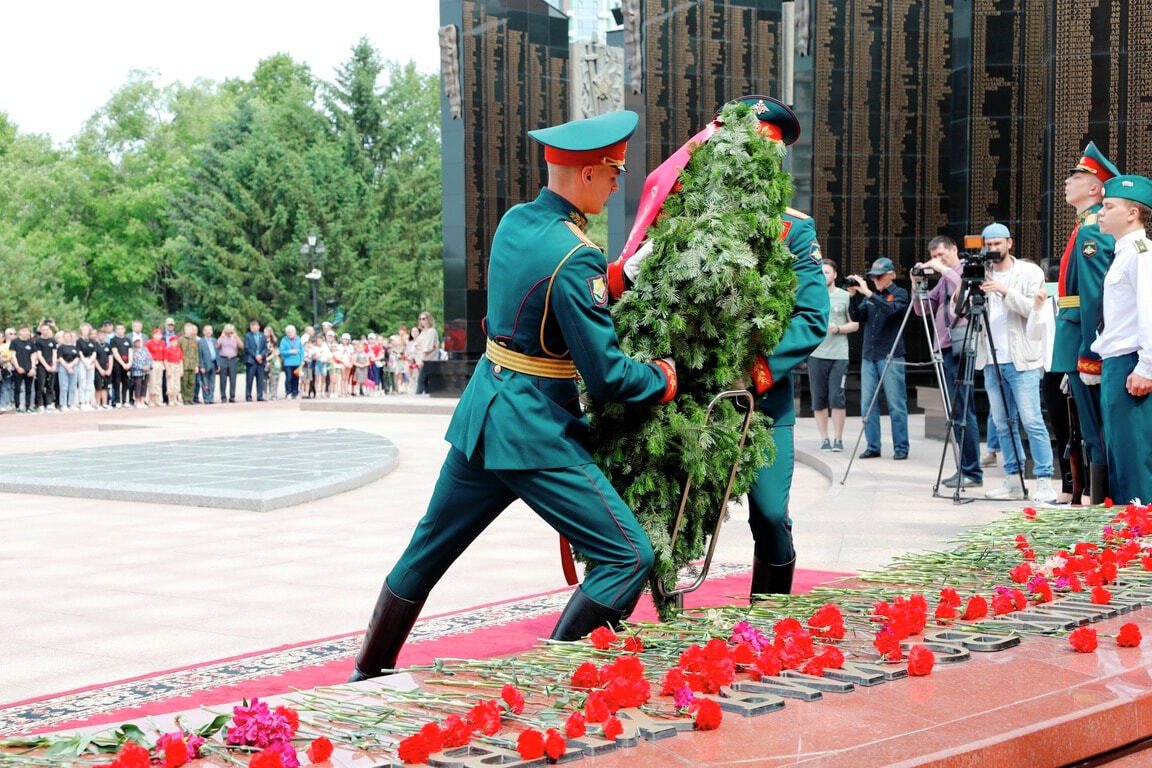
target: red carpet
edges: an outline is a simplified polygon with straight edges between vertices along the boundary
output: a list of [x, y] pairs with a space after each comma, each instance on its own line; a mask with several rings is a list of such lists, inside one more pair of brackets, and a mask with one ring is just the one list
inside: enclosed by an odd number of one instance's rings
[[[256, 654], [250, 654], [14, 703], [0, 707], [0, 733], [23, 733], [114, 724], [146, 716], [178, 711], [342, 683], [348, 678], [361, 631], [324, 639], [275, 648]], [[427, 665], [439, 658], [486, 658], [520, 653], [549, 634], [570, 591], [566, 589], [501, 604], [482, 606], [457, 613], [421, 618], [399, 658], [399, 666]], [[745, 571], [709, 578], [699, 590], [685, 597], [686, 607], [732, 604], [747, 599], [751, 572]], [[820, 584], [849, 575], [837, 572], [797, 570], [793, 592], [805, 592]], [[631, 619], [639, 623], [658, 619], [650, 597], [645, 593]], [[309, 663], [310, 658], [324, 659], [321, 663]], [[523, 611], [525, 605], [539, 609]], [[528, 615], [517, 619], [517, 611]]]

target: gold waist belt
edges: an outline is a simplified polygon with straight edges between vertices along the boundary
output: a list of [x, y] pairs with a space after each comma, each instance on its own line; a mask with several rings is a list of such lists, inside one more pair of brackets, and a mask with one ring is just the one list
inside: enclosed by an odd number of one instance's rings
[[578, 374], [575, 364], [571, 360], [536, 357], [520, 353], [504, 347], [489, 339], [487, 342], [485, 354], [489, 360], [499, 366], [513, 371], [546, 378], [565, 379], [577, 378]]
[[1080, 299], [1079, 295], [1058, 297], [1057, 303], [1059, 308], [1080, 308]]

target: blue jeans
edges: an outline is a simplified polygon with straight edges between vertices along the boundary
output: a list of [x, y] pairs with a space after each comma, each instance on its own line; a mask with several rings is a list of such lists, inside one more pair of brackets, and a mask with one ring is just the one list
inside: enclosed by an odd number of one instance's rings
[[1008, 408], [1001, 397], [996, 375], [990, 363], [985, 369], [985, 387], [989, 400], [992, 416], [999, 434], [1005, 459], [1005, 472], [1010, 475], [1018, 472], [1022, 465], [1024, 450], [1020, 435], [1021, 430], [1028, 435], [1034, 463], [1033, 476], [1037, 478], [1051, 478], [1053, 473], [1053, 457], [1049, 433], [1044, 422], [1040, 402], [1040, 383], [1043, 376], [1043, 368], [1020, 371], [1011, 363], [1002, 363], [997, 366], [1007, 396], [1014, 400], [1019, 414], [1020, 428], [1012, 431], [1010, 436]]
[[[949, 387], [950, 404], [952, 411], [954, 437], [960, 447], [961, 464], [960, 469], [963, 475], [979, 479], [983, 477], [979, 453], [980, 433], [974, 405], [974, 381], [967, 384], [957, 381], [961, 359], [959, 355], [954, 354], [952, 348], [945, 348], [941, 353], [945, 379]], [[965, 407], [967, 407], [966, 421], [962, 422]], [[973, 380], [976, 372], [971, 370]]]
[[6, 373], [0, 376], [0, 408], [7, 408], [13, 405], [14, 391], [15, 388], [13, 382], [14, 378], [14, 374]]
[[[904, 357], [893, 357], [883, 381], [883, 392], [891, 420], [891, 428], [894, 454], [907, 453], [909, 449], [907, 418], [907, 397], [904, 362]], [[886, 360], [861, 360], [861, 405], [862, 413], [867, 413], [869, 405], [874, 397]], [[881, 448], [880, 412], [879, 407], [873, 407], [870, 416], [865, 423], [865, 433], [868, 450], [879, 452]]]
[[[60, 408], [67, 408], [76, 405], [77, 381], [77, 375], [75, 371], [70, 372], [62, 363], [57, 366], [58, 399]], [[83, 365], [82, 360], [78, 365]]]

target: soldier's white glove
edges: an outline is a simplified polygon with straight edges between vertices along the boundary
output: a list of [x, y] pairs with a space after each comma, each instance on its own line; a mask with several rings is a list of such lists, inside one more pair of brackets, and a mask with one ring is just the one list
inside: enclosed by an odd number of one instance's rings
[[635, 284], [637, 278], [642, 266], [644, 260], [650, 256], [653, 250], [653, 243], [650, 239], [644, 241], [637, 250], [630, 258], [626, 260], [623, 266], [623, 272], [625, 276], [630, 284]]
[[1068, 374], [1065, 374], [1062, 378], [1059, 387], [1060, 391], [1067, 396], [1071, 396], [1071, 390], [1069, 378]]
[[1094, 374], [1083, 372], [1079, 372], [1080, 379], [1085, 386], [1096, 386], [1100, 384], [1101, 380], [1101, 376], [1098, 374]]
[[662, 361], [667, 363], [672, 369], [674, 373], [676, 370], [676, 364], [674, 358], [670, 357], [661, 358]]

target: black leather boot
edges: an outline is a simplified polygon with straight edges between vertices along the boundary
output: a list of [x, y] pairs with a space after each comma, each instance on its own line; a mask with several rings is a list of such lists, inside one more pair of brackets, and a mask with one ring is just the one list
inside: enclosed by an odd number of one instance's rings
[[385, 581], [378, 598], [361, 648], [356, 659], [354, 671], [348, 681], [355, 682], [389, 674], [394, 669], [398, 655], [422, 609], [425, 601], [415, 602], [395, 596]]
[[750, 592], [752, 596], [763, 594], [790, 594], [791, 590], [796, 559], [794, 554], [789, 562], [781, 564], [769, 564], [764, 562], [758, 557], [754, 557], [752, 580]]
[[624, 611], [607, 607], [588, 598], [579, 587], [574, 592], [550, 636], [552, 640], [573, 641], [581, 639], [600, 626], [608, 626], [615, 630], [620, 629], [620, 622], [629, 615], [631, 611]]
[[1092, 463], [1089, 468], [1090, 474], [1090, 503], [1093, 505], [1103, 504], [1108, 494], [1108, 465]]

